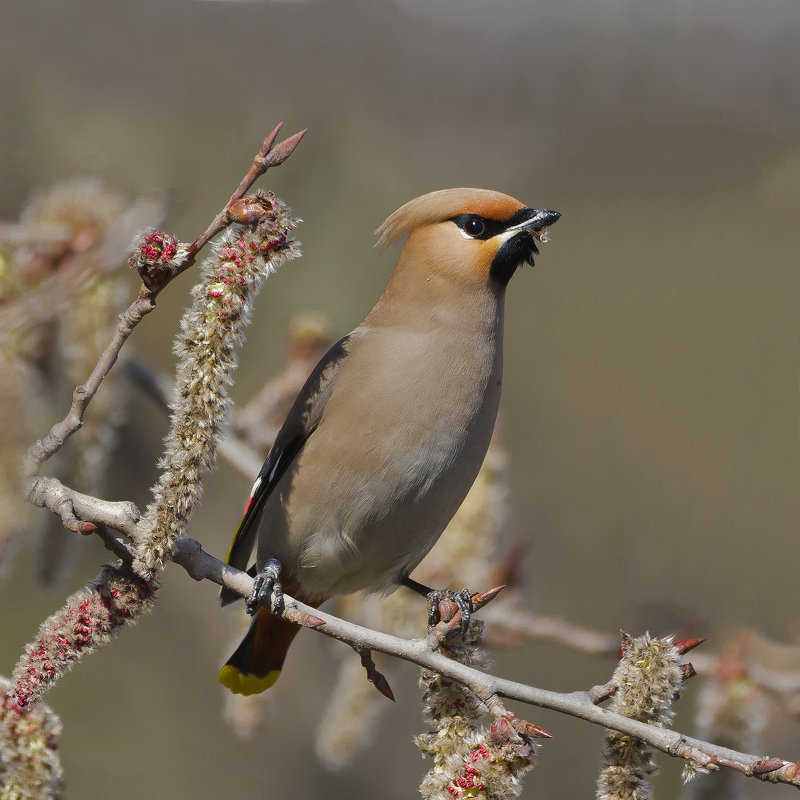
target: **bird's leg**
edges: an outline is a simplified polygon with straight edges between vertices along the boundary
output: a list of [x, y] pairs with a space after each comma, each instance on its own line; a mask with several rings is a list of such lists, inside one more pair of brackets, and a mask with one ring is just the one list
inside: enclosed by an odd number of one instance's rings
[[253, 616], [262, 604], [274, 611], [282, 609], [283, 604], [283, 591], [279, 579], [281, 564], [279, 560], [273, 557], [268, 560], [255, 576], [253, 591], [251, 595], [246, 601], [245, 607], [248, 614]]
[[467, 589], [456, 591], [449, 589], [439, 590], [433, 589], [412, 579], [407, 574], [400, 577], [400, 584], [427, 598], [428, 608], [428, 628], [430, 629], [440, 621], [439, 603], [444, 599], [452, 601], [461, 613], [460, 632], [462, 636], [466, 634], [473, 609], [471, 594]]

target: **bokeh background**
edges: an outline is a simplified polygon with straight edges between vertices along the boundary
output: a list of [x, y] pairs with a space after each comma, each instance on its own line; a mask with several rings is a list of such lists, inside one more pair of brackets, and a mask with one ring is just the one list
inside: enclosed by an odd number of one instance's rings
[[[338, 337], [360, 321], [388, 278], [396, 251], [378, 256], [371, 232], [398, 205], [428, 190], [459, 185], [490, 186], [564, 214], [533, 269], [520, 272], [509, 287], [503, 410], [514, 530], [527, 545], [524, 567], [536, 608], [606, 632], [684, 630], [710, 637], [709, 653], [744, 626], [786, 643], [800, 636], [796, 544], [799, 506], [798, 298], [800, 294], [800, 5], [794, 0], [604, 0], [435, 0], [270, 2], [3, 0], [0, 99], [0, 218], [15, 219], [30, 193], [74, 176], [98, 176], [130, 197], [167, 192], [167, 229], [186, 241], [199, 234], [236, 186], [263, 135], [282, 118], [288, 131], [311, 129], [294, 157], [263, 181], [303, 217], [304, 257], [267, 282], [243, 355], [235, 395], [244, 402], [284, 363], [287, 320], [300, 310], [323, 311]], [[393, 683], [399, 702], [386, 713], [367, 756], [337, 774], [316, 762], [311, 741], [336, 668], [337, 645], [303, 634], [270, 703], [265, 730], [244, 742], [227, 727], [215, 672], [231, 641], [232, 615], [218, 610], [215, 591], [172, 568], [154, 614], [79, 666], [48, 697], [65, 724], [62, 747], [69, 797], [413, 797], [425, 768], [410, 738], [421, 730], [414, 667], [402, 667]], [[60, 587], [44, 592], [33, 581], [34, 542], [22, 541], [0, 587], [0, 672], [7, 674], [39, 623], [107, 557], [98, 542], [86, 540]], [[530, 709], [523, 713], [552, 732], [522, 797], [592, 797], [602, 731], [563, 717]], [[109, 477], [109, 495], [145, 504], [166, 422], [161, 412], [131, 387], [130, 412]], [[606, 681], [613, 663], [532, 643], [497, 655], [497, 672], [547, 688], [571, 690]], [[213, 552], [223, 554], [249, 486], [224, 464], [211, 478], [191, 532]], [[192, 281], [188, 274], [171, 286], [130, 343], [138, 358], [167, 373], [172, 369], [170, 345]], [[800, 739], [797, 723], [775, 716], [765, 737], [765, 753], [796, 758]], [[664, 759], [659, 797], [678, 797], [680, 765]], [[746, 786], [749, 797], [789, 797], [788, 787]], [[677, 727], [692, 728], [692, 690], [678, 707]]]

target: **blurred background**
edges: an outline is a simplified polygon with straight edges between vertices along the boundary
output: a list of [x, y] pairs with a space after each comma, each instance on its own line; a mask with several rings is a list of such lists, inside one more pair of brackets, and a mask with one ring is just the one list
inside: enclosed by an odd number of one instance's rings
[[[284, 2], [3, 0], [0, 100], [0, 219], [15, 220], [32, 195], [66, 179], [99, 178], [128, 201], [140, 196], [166, 202], [165, 230], [192, 240], [228, 199], [262, 139], [278, 120], [310, 131], [291, 160], [258, 183], [280, 195], [300, 217], [304, 257], [271, 278], [259, 299], [233, 394], [243, 404], [285, 363], [288, 319], [302, 311], [322, 312], [337, 339], [365, 316], [392, 269], [397, 250], [378, 255], [371, 232], [401, 203], [426, 191], [453, 186], [487, 186], [564, 214], [533, 269], [522, 270], [509, 285], [503, 413], [513, 534], [526, 545], [522, 571], [534, 609], [612, 634], [618, 631], [708, 635], [707, 653], [717, 652], [743, 627], [788, 644], [800, 638], [795, 551], [800, 506], [798, 421], [800, 196], [800, 5], [794, 0], [605, 0], [429, 0]], [[47, 696], [65, 725], [61, 748], [69, 797], [287, 797], [412, 797], [426, 768], [411, 740], [421, 730], [415, 667], [401, 666], [391, 682], [399, 702], [384, 713], [370, 750], [340, 772], [329, 772], [313, 754], [316, 729], [343, 648], [310, 634], [300, 635], [259, 731], [244, 741], [225, 723], [216, 672], [236, 635], [237, 611], [219, 611], [213, 585], [195, 585], [180, 569], [170, 568], [155, 613], [83, 663]], [[40, 622], [108, 558], [98, 541], [82, 540], [59, 582], [45, 591], [35, 582], [36, 536], [20, 538], [0, 584], [2, 674], [8, 674]], [[516, 709], [557, 737], [545, 744], [522, 797], [593, 798], [602, 731], [545, 711]], [[106, 496], [146, 505], [167, 420], [162, 411], [133, 386], [124, 391], [129, 412], [107, 475]], [[614, 662], [533, 643], [495, 653], [498, 674], [566, 692], [607, 681]], [[223, 555], [249, 489], [247, 480], [223, 463], [210, 478], [190, 532], [214, 554]], [[193, 280], [189, 273], [171, 285], [130, 342], [130, 352], [155, 370], [172, 373], [171, 341]], [[763, 752], [792, 759], [800, 748], [798, 722], [775, 713], [761, 742]], [[658, 797], [678, 797], [680, 765], [663, 758]], [[790, 788], [750, 784], [736, 786], [750, 798], [789, 796]], [[693, 729], [692, 686], [677, 707], [677, 728]], [[20, 505], [14, 512], [33, 530], [39, 512]], [[138, 283], [122, 264], [125, 305]], [[66, 395], [53, 401], [51, 423], [67, 410]]]

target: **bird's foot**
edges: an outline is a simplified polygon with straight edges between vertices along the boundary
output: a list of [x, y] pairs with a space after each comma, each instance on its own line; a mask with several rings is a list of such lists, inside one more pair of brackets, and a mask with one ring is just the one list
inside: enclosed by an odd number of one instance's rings
[[273, 611], [280, 611], [283, 606], [283, 591], [279, 579], [281, 564], [277, 558], [270, 558], [256, 575], [252, 594], [246, 601], [245, 607], [248, 614], [252, 616], [262, 605]]
[[[440, 602], [449, 600], [461, 614], [459, 630], [462, 637], [466, 635], [473, 610], [473, 605], [470, 592], [466, 589], [455, 591], [450, 589], [438, 590], [434, 589], [427, 594], [428, 612], [428, 629], [434, 627], [441, 619]], [[455, 615], [451, 614], [450, 618]]]
[[428, 629], [433, 628], [442, 618], [442, 613], [439, 606], [444, 601], [449, 601], [454, 610], [446, 619], [452, 619], [457, 610], [461, 612], [461, 618], [459, 628], [460, 633], [463, 637], [467, 632], [474, 607], [470, 592], [466, 589], [456, 591], [448, 589], [436, 590], [414, 580], [408, 574], [400, 576], [398, 583], [427, 598], [428, 609]]

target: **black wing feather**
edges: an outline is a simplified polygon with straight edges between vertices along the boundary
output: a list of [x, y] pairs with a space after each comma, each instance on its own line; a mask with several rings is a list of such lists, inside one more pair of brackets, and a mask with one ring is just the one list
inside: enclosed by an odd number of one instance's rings
[[[335, 344], [320, 361], [310, 375], [293, 404], [257, 477], [244, 514], [234, 536], [225, 560], [227, 564], [245, 570], [255, 544], [258, 525], [264, 505], [276, 485], [303, 447], [318, 425], [335, 381], [335, 376], [347, 354], [347, 344], [355, 334], [350, 334]], [[236, 593], [224, 588], [220, 592], [220, 602], [223, 606], [241, 598]]]

